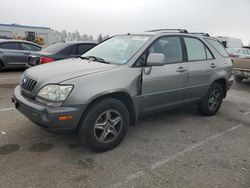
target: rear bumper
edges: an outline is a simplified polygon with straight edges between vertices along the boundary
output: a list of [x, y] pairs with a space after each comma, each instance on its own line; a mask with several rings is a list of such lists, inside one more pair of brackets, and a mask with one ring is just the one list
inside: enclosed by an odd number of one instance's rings
[[249, 78], [250, 76], [250, 70], [248, 69], [244, 69], [234, 68], [234, 74], [235, 76], [239, 76], [243, 78]]
[[[81, 117], [84, 110], [86, 106], [84, 105], [75, 105], [64, 107], [65, 106], [59, 107], [50, 107], [43, 105], [32, 99], [25, 97], [21, 95], [20, 86], [17, 86], [14, 91], [14, 96], [12, 100], [15, 105], [17, 110], [21, 112], [24, 115], [30, 120], [40, 126], [44, 128], [57, 131], [57, 130], [68, 131], [73, 131], [76, 129]], [[65, 121], [61, 121], [57, 118], [60, 116], [73, 116], [72, 120]]]

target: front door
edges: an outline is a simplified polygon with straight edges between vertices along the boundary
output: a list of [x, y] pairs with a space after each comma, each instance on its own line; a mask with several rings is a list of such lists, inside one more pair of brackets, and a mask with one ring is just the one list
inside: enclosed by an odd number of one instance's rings
[[155, 41], [146, 54], [153, 53], [161, 53], [165, 55], [166, 60], [166, 64], [163, 66], [159, 66], [145, 67], [143, 71], [142, 80], [142, 104], [142, 113], [153, 111], [165, 108], [169, 108], [178, 106], [182, 104], [185, 96], [188, 78], [188, 67], [186, 61], [184, 63], [183, 50], [180, 38], [175, 36], [170, 36], [166, 37], [163, 37]]

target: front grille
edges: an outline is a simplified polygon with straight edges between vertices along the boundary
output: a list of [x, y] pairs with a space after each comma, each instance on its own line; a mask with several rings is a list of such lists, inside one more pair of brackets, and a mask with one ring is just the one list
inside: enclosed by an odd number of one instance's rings
[[30, 78], [24, 75], [21, 81], [21, 87], [22, 89], [27, 91], [30, 92], [33, 90], [37, 82], [37, 81]]

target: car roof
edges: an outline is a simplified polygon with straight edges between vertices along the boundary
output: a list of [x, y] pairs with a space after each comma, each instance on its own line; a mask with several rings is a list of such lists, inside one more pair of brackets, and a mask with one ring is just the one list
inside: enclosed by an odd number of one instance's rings
[[62, 42], [57, 42], [59, 43], [72, 44], [98, 44], [98, 42], [88, 41], [60, 41]]
[[129, 35], [142, 35], [146, 36], [144, 35], [152, 36], [156, 36], [160, 35], [159, 36], [168, 34], [170, 35], [174, 35], [179, 34], [177, 35], [193, 36], [201, 38], [212, 38], [216, 40], [218, 40], [217, 38], [213, 37], [211, 37], [208, 33], [200, 32], [189, 32], [185, 29], [157, 29], [153, 30], [150, 30], [142, 32], [130, 33], [126, 34]]
[[24, 40], [20, 40], [8, 39], [0, 39], [0, 43], [5, 42], [21, 42], [33, 44], [37, 46], [41, 47], [41, 46], [35, 43], [28, 41]]

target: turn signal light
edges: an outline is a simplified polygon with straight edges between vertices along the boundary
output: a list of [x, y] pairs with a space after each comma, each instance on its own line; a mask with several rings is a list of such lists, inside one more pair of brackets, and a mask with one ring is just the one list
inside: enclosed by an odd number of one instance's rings
[[73, 119], [73, 116], [59, 116], [58, 119], [60, 121], [68, 121]]

